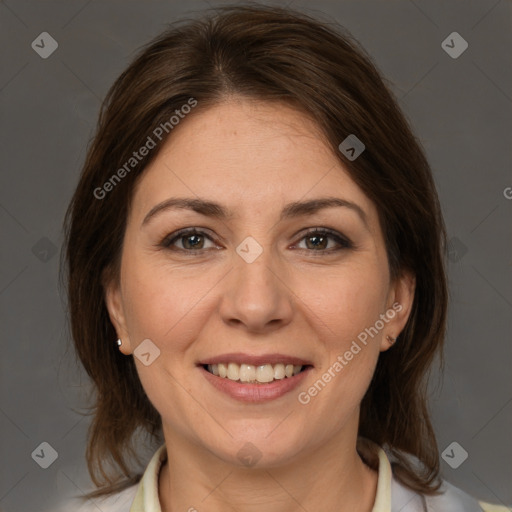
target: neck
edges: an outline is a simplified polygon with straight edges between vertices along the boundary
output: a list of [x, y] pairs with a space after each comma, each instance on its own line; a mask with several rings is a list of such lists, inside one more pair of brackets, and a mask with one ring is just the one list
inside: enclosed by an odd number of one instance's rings
[[337, 439], [312, 449], [282, 465], [264, 468], [243, 468], [226, 463], [210, 453], [184, 440], [165, 435], [169, 463], [165, 463], [159, 475], [159, 494], [162, 512], [193, 511], [207, 510], [213, 512], [232, 510], [239, 512], [257, 512], [263, 508], [268, 512], [294, 512], [298, 510], [321, 510], [325, 512], [371, 512], [375, 500], [378, 474], [363, 462], [356, 450], [355, 437], [344, 443]]

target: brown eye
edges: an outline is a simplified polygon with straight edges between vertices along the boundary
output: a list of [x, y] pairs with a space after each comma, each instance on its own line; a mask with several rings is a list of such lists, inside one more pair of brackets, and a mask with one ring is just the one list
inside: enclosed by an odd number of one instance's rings
[[[168, 236], [162, 241], [160, 245], [168, 249], [190, 252], [199, 251], [209, 247], [205, 247], [205, 240], [212, 241], [210, 237], [203, 232], [193, 229], [187, 229], [179, 231]], [[181, 246], [175, 244], [180, 244]]]
[[[323, 249], [327, 248], [329, 238], [331, 237], [327, 236], [321, 235], [314, 234], [316, 235], [310, 235], [306, 237], [305, 238], [308, 249]], [[312, 242], [309, 245], [308, 242]]]
[[[307, 233], [301, 240], [306, 240], [306, 250], [321, 252], [328, 252], [328, 253], [352, 247], [352, 243], [347, 239], [343, 237], [339, 234], [333, 231], [317, 228]], [[330, 239], [336, 242], [337, 246], [328, 248]]]
[[201, 239], [202, 235], [194, 234], [188, 234], [190, 235], [185, 235], [180, 237], [180, 239], [184, 242], [182, 242], [185, 249], [201, 249], [204, 244], [204, 238], [203, 240]]

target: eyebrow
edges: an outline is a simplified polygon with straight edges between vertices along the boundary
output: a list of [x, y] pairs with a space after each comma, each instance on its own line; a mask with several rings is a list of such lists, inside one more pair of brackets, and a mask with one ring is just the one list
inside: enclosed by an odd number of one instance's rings
[[[186, 209], [194, 211], [204, 216], [227, 220], [235, 216], [233, 212], [216, 202], [198, 198], [170, 198], [153, 207], [146, 215], [142, 223], [143, 226], [160, 213], [173, 209]], [[363, 222], [366, 228], [369, 230], [367, 214], [359, 205], [350, 201], [336, 197], [323, 197], [301, 202], [293, 202], [286, 205], [283, 209], [280, 216], [280, 221], [291, 218], [314, 214], [322, 209], [334, 207], [343, 207], [348, 208], [357, 213]]]

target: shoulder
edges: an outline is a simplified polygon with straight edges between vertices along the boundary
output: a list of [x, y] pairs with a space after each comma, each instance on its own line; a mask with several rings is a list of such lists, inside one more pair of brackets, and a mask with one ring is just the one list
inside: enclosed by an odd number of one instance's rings
[[393, 478], [391, 487], [392, 501], [392, 512], [399, 511], [406, 512], [442, 512], [446, 511], [455, 512], [509, 512], [509, 508], [491, 504], [478, 500], [463, 490], [444, 480], [440, 489], [441, 494], [434, 496], [421, 495], [407, 488]]
[[442, 494], [435, 496], [426, 497], [427, 503], [432, 511], [441, 510], [450, 510], [454, 512], [481, 512], [484, 510], [480, 505], [479, 501], [466, 492], [444, 480], [441, 488]]
[[102, 498], [92, 499], [85, 501], [83, 499], [73, 498], [66, 503], [62, 505], [58, 512], [68, 512], [72, 510], [76, 512], [98, 512], [99, 509], [103, 512], [129, 512], [139, 486], [139, 484], [135, 484], [119, 492]]
[[70, 498], [57, 511], [53, 510], [52, 512], [88, 512], [138, 512], [144, 510], [160, 510], [158, 498], [158, 475], [163, 462], [167, 456], [165, 443], [162, 443], [154, 453], [138, 483], [130, 486], [121, 491], [109, 495], [101, 498], [92, 499], [85, 501], [77, 496]]

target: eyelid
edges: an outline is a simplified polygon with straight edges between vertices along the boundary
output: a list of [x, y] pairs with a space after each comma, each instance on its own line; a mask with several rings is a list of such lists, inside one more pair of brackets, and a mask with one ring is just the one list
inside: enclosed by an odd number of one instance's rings
[[[345, 249], [355, 249], [355, 244], [348, 237], [334, 229], [323, 227], [316, 227], [312, 228], [307, 228], [303, 231], [299, 231], [294, 237], [300, 236], [296, 242], [290, 246], [295, 248], [301, 241], [310, 236], [317, 234], [325, 235], [336, 241], [338, 247], [324, 250], [304, 249], [300, 248], [296, 250], [310, 253], [325, 254], [331, 254]], [[191, 235], [195, 234], [204, 236], [213, 243], [217, 243], [209, 233], [210, 229], [198, 227], [188, 227], [176, 231], [164, 237], [157, 246], [183, 253], [188, 253], [192, 255], [205, 252], [212, 249], [190, 249], [172, 248], [172, 244], [181, 238], [189, 234]]]
[[[215, 244], [214, 236], [209, 235], [209, 231], [207, 228], [195, 227], [190, 227], [178, 230], [165, 236], [161, 242], [157, 245], [167, 249], [171, 249], [172, 244], [176, 241], [185, 236], [194, 234], [203, 235]], [[205, 252], [205, 249], [188, 250], [176, 248], [177, 251], [192, 253]]]
[[335, 240], [338, 244], [338, 248], [333, 248], [319, 251], [304, 249], [297, 249], [302, 251], [306, 251], [310, 253], [319, 253], [329, 254], [344, 249], [351, 249], [355, 248], [355, 244], [348, 237], [334, 229], [322, 227], [307, 228], [303, 233], [299, 232], [296, 236], [300, 236], [297, 243], [292, 246], [296, 245], [306, 238], [318, 234], [327, 236]]

